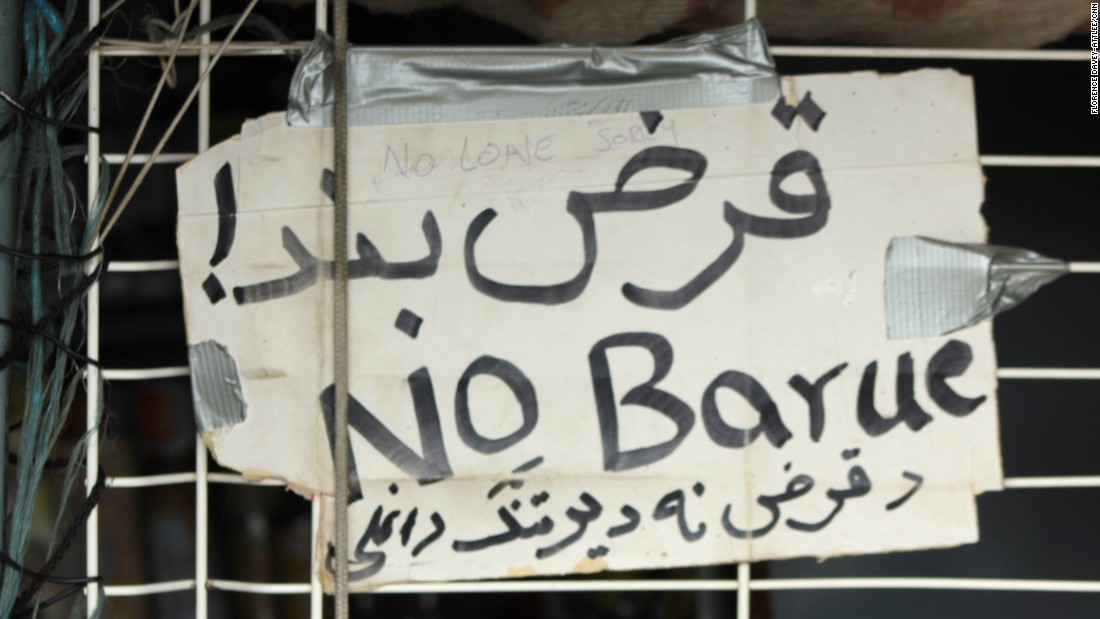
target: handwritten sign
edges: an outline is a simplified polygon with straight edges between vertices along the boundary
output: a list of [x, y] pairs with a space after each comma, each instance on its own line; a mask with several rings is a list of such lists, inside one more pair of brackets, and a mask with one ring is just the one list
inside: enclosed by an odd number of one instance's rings
[[[895, 76], [866, 73], [786, 78], [783, 101], [763, 105], [563, 118], [352, 128], [350, 153], [351, 439], [349, 548], [331, 546], [333, 501], [325, 495], [321, 571], [328, 577], [336, 551], [349, 553], [353, 588], [398, 581], [485, 578], [905, 550], [976, 541], [975, 493], [1000, 487], [994, 350], [988, 322], [945, 337], [887, 341], [883, 294], [884, 257], [892, 237], [919, 235], [955, 242], [984, 241], [971, 80], [950, 71], [927, 70]], [[251, 476], [280, 478], [304, 493], [332, 495], [331, 130], [287, 127], [280, 114], [247, 123], [240, 135], [179, 168], [180, 252], [198, 415], [205, 439], [218, 461]]]

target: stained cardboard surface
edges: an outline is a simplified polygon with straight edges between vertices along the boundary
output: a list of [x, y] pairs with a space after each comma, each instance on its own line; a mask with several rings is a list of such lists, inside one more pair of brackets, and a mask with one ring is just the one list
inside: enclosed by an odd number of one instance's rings
[[[765, 104], [698, 110], [667, 110], [651, 132], [638, 114], [353, 128], [349, 155], [352, 447], [356, 476], [349, 513], [353, 588], [403, 581], [485, 578], [891, 551], [953, 545], [977, 540], [974, 494], [1001, 487], [994, 350], [988, 322], [943, 337], [887, 341], [883, 293], [884, 258], [892, 237], [920, 235], [952, 242], [985, 241], [971, 80], [952, 72], [927, 70], [893, 76], [865, 73], [787, 78], [787, 105]], [[180, 254], [189, 342], [217, 341], [235, 360], [248, 413], [244, 421], [203, 435], [220, 463], [251, 475], [279, 478], [304, 493], [332, 493], [334, 474], [323, 409], [332, 374], [331, 202], [324, 190], [332, 156], [331, 129], [288, 128], [280, 114], [248, 122], [240, 134], [180, 168]], [[212, 260], [228, 206], [214, 179], [229, 165], [236, 232], [224, 260]], [[330, 549], [332, 500], [323, 496], [326, 517], [318, 545]], [[228, 295], [218, 299], [202, 286], [213, 274]]]

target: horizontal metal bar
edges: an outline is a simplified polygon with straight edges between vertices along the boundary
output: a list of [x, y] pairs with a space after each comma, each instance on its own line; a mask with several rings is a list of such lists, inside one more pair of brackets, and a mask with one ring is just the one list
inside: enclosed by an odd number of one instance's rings
[[[136, 40], [109, 38], [102, 38], [95, 49], [101, 56], [170, 56], [172, 51], [171, 40], [160, 43]], [[288, 43], [266, 42], [231, 42], [224, 51], [224, 55], [233, 56], [260, 56], [283, 55], [289, 52], [303, 52], [310, 46], [310, 41], [297, 41]], [[184, 57], [197, 57], [203, 50], [212, 51], [221, 46], [221, 41], [212, 41], [208, 43], [185, 43], [180, 46], [177, 56]]]
[[227, 591], [262, 594], [281, 595], [310, 594], [310, 583], [259, 583], [220, 579], [208, 579], [208, 588]]
[[[979, 155], [979, 161], [983, 166], [998, 167], [1100, 167], [1100, 157], [1096, 156], [1072, 155]], [[156, 159], [156, 163], [184, 163], [198, 156], [197, 153], [162, 153]], [[108, 163], [116, 164], [121, 163], [125, 160], [125, 153], [110, 153], [103, 156]], [[151, 156], [147, 153], [135, 153], [131, 159], [131, 163], [145, 163]]]
[[[1092, 156], [1060, 155], [980, 155], [979, 160], [982, 165], [994, 167], [1100, 167], [1100, 157]], [[157, 157], [156, 162], [166, 164], [184, 163], [198, 156], [197, 153], [162, 153]], [[111, 153], [104, 155], [107, 162], [115, 164], [122, 163], [125, 159], [125, 154], [119, 153]], [[151, 156], [147, 153], [137, 153], [131, 157], [131, 163], [145, 163]]]
[[904, 48], [841, 46], [791, 46], [782, 45], [769, 47], [773, 56], [792, 57], [837, 57], [878, 59], [887, 58], [985, 60], [1079, 61], [1086, 61], [1089, 57], [1089, 50], [1026, 50], [937, 48]]
[[1031, 368], [1019, 367], [1005, 368], [997, 369], [997, 378], [1002, 379], [1045, 379], [1084, 380], [1100, 380], [1100, 368]]
[[887, 577], [871, 577], [867, 578], [843, 578], [767, 579], [753, 580], [750, 585], [751, 589], [772, 591], [783, 590], [862, 589], [983, 590], [994, 591], [1068, 592], [1100, 593], [1100, 581], [1040, 580], [1017, 579], [954, 578]]
[[[1064, 50], [925, 48], [838, 46], [797, 46], [782, 45], [769, 47], [773, 56], [790, 57], [836, 57], [876, 59], [887, 58], [989, 60], [1078, 61], [1086, 61], [1089, 57], [1089, 50]], [[95, 49], [102, 56], [167, 56], [171, 54], [170, 42], [157, 43], [148, 41], [108, 38], [103, 38]], [[228, 44], [225, 55], [275, 55], [307, 50], [310, 41], [296, 41], [288, 43], [264, 42], [236, 42]], [[221, 41], [212, 41], [206, 44], [196, 43], [184, 43], [178, 52], [178, 56], [196, 56], [203, 50], [213, 50], [220, 46]]]
[[[106, 484], [110, 488], [140, 488], [183, 484], [197, 482], [199, 478], [196, 472], [179, 472], [173, 473], [139, 476], [117, 476], [108, 478]], [[268, 479], [252, 480], [237, 474], [225, 473], [208, 473], [207, 478], [208, 483], [276, 487], [286, 487], [286, 483], [280, 480]]]
[[194, 590], [196, 587], [196, 581], [192, 579], [183, 580], [167, 581], [163, 582], [131, 585], [108, 585], [104, 587], [106, 596], [111, 597], [128, 597], [182, 591]]
[[127, 476], [109, 477], [106, 482], [107, 488], [139, 488], [182, 484], [195, 482], [198, 478], [196, 472], [182, 472], [175, 473], [140, 476]]
[[1013, 477], [1005, 478], [1004, 485], [1006, 489], [1044, 489], [1067, 488], [1100, 488], [1100, 476], [1049, 476], [1047, 477]]
[[[752, 579], [749, 584], [751, 590], [889, 589], [930, 589], [1077, 592], [1100, 593], [1100, 581], [948, 578], [888, 577], [860, 578]], [[429, 583], [406, 583], [382, 586], [375, 593], [407, 594], [428, 593], [478, 593], [648, 591], [735, 591], [738, 587], [737, 580], [608, 580], [485, 581], [481, 582]]]
[[[156, 157], [155, 163], [166, 164], [184, 163], [197, 156], [197, 153], [162, 153]], [[124, 163], [126, 155], [123, 153], [109, 153], [102, 156], [108, 163], [115, 164]], [[131, 163], [136, 164], [144, 164], [151, 158], [151, 154], [147, 153], [135, 153], [131, 158]]]
[[108, 272], [140, 272], [173, 271], [179, 269], [179, 260], [156, 260], [154, 261], [116, 261], [108, 263]]
[[570, 592], [621, 592], [644, 591], [736, 591], [738, 587], [737, 579], [725, 580], [712, 579], [706, 580], [677, 579], [623, 580], [607, 578], [605, 579], [567, 580], [526, 580], [429, 583], [404, 583], [380, 586], [374, 593], [397, 594], [445, 593], [547, 593]]
[[[1050, 476], [1046, 477], [1014, 477], [1004, 478], [1005, 489], [1084, 488], [1100, 487], [1100, 476]], [[136, 488], [171, 485], [196, 482], [198, 478], [196, 472], [180, 472], [164, 474], [143, 476], [121, 476], [108, 478], [107, 486], [111, 488]], [[274, 487], [285, 487], [287, 482], [275, 479], [250, 479], [238, 474], [217, 472], [206, 475], [209, 483]]]
[[[1100, 380], [1100, 368], [998, 368], [997, 377], [1003, 379], [1058, 379], [1081, 380]], [[110, 380], [143, 380], [163, 378], [189, 376], [190, 371], [188, 366], [169, 367], [140, 369], [103, 369], [104, 378]]]
[[[530, 580], [430, 583], [404, 583], [382, 586], [373, 593], [390, 594], [451, 593], [463, 594], [480, 593], [628, 592], [633, 591], [737, 591], [737, 579], [668, 579], [630, 580], [602, 579], [598, 580]], [[772, 578], [751, 580], [750, 589], [758, 591], [801, 590], [909, 589], [926, 590], [971, 590], [1100, 593], [1100, 581], [1019, 579], [890, 577], [869, 577], [865, 578], [810, 578], [794, 579]], [[212, 589], [248, 593], [282, 595], [309, 594], [309, 583], [259, 583], [221, 579], [209, 579], [208, 586]], [[141, 595], [195, 588], [194, 579], [144, 585], [106, 586], [108, 596]]]
[[1100, 167], [1100, 157], [1092, 156], [1035, 155], [980, 155], [979, 160], [982, 165], [993, 167]]
[[287, 484], [283, 481], [272, 479], [258, 479], [260, 480], [249, 479], [237, 474], [225, 473], [209, 473], [206, 480], [211, 483], [238, 485], [285, 487]]
[[129, 381], [158, 379], [189, 376], [190, 370], [188, 366], [177, 366], [173, 367], [150, 368], [144, 369], [104, 369], [102, 373], [105, 380]]
[[[117, 261], [109, 263], [107, 272], [140, 272], [171, 271], [178, 270], [180, 266], [178, 260], [157, 260], [155, 261]], [[1071, 262], [1070, 267], [1071, 272], [1086, 273], [1100, 273], [1100, 262]], [[1097, 164], [1100, 165], [1100, 157]]]

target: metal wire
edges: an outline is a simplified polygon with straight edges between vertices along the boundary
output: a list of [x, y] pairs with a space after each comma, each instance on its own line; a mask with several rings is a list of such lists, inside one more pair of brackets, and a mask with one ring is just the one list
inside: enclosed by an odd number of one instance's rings
[[334, 448], [335, 486], [333, 494], [335, 562], [334, 579], [335, 615], [337, 619], [347, 619], [349, 614], [348, 593], [348, 524], [347, 520], [349, 443], [348, 442], [348, 282], [349, 270], [347, 262], [348, 214], [348, 126], [347, 67], [348, 29], [347, 0], [335, 0], [334, 7], [334, 129], [334, 215], [333, 234], [335, 273], [333, 288], [334, 303], [333, 326], [333, 350], [335, 414], [334, 419]]
[[[108, 235], [123, 213], [158, 156], [182, 119], [194, 98], [205, 92], [199, 107], [206, 106], [206, 117], [209, 118], [209, 85], [207, 80], [211, 66], [219, 60], [230, 42], [254, 8], [258, 0], [251, 0], [214, 54], [210, 59], [208, 50], [200, 51], [200, 72], [199, 83], [192, 90], [154, 149], [149, 160], [145, 162], [131, 186], [99, 232], [100, 241]], [[200, 130], [199, 141], [208, 143], [209, 131], [204, 132]], [[209, 0], [204, 0], [206, 8], [209, 12]], [[112, 204], [107, 204], [106, 208], [110, 208]], [[200, 108], [200, 119], [203, 114]], [[209, 35], [202, 35], [208, 39]], [[205, 149], [200, 148], [200, 153]]]

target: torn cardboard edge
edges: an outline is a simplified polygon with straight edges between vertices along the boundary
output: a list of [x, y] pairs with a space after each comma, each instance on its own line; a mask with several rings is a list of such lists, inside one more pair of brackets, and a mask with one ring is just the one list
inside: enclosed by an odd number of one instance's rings
[[[580, 46], [351, 48], [348, 54], [349, 121], [350, 125], [403, 124], [637, 112], [647, 114], [647, 125], [661, 109], [729, 106], [776, 100], [780, 94], [779, 80], [762, 25], [754, 19], [739, 26], [716, 30], [649, 46], [601, 47]], [[287, 121], [291, 126], [314, 127], [332, 126], [333, 84], [331, 69], [334, 54], [331, 37], [319, 31], [294, 73], [288, 97]]]
[[1028, 250], [1004, 246], [977, 244], [961, 244], [914, 236], [893, 238], [887, 250], [885, 293], [888, 340], [942, 336], [970, 326], [1017, 306], [1042, 287], [1070, 271], [1067, 263]]

